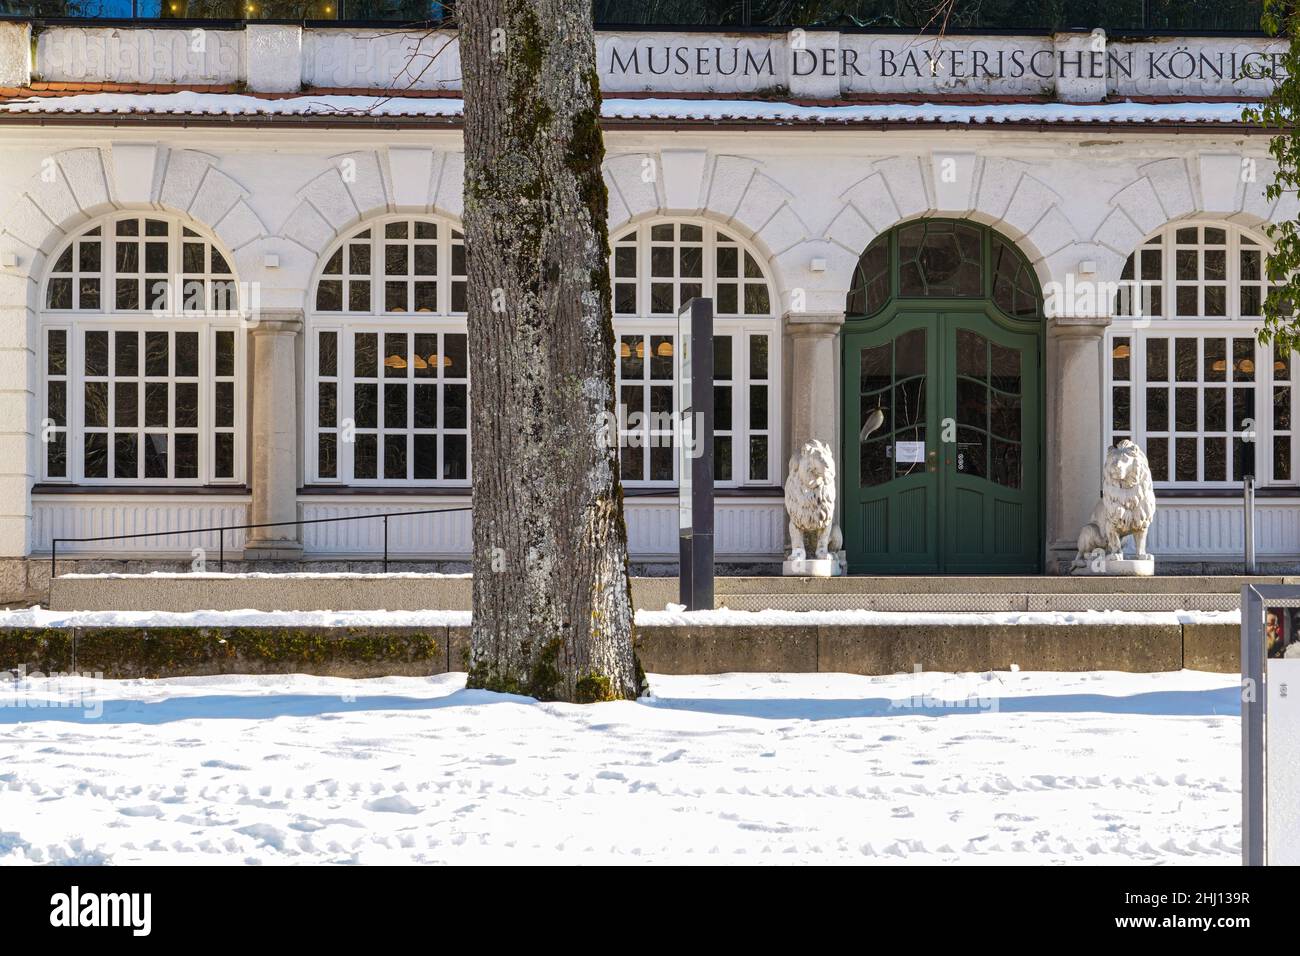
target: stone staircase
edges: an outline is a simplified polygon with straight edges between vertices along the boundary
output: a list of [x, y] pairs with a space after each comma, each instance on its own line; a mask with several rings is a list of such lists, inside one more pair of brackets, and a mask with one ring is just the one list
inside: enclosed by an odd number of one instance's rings
[[[1159, 671], [1185, 668], [1231, 672], [1239, 668], [1240, 628], [1236, 621], [1160, 612], [1237, 610], [1242, 584], [1300, 584], [1300, 578], [1276, 576], [1113, 578], [1025, 577], [895, 577], [818, 579], [753, 576], [716, 579], [715, 606], [738, 611], [902, 611], [883, 618], [724, 615], [711, 620], [671, 614], [646, 616], [637, 627], [638, 653], [647, 669], [657, 673], [715, 673], [731, 671], [894, 673], [913, 670], [974, 671], [1013, 669]], [[471, 582], [468, 576], [292, 573], [239, 575], [158, 573], [147, 575], [66, 575], [52, 580], [49, 606], [56, 611], [375, 611], [470, 610]], [[433, 642], [434, 657], [383, 663], [378, 671], [348, 664], [360, 677], [412, 668], [465, 669], [470, 633], [466, 622], [414, 627], [397, 618], [356, 628], [323, 628], [335, 641], [372, 633]], [[135, 647], [118, 643], [126, 630], [148, 635], [148, 625], [87, 620], [59, 625], [83, 658], [101, 630], [106, 647]], [[661, 611], [678, 600], [676, 578], [634, 578], [633, 603], [648, 611]], [[214, 639], [211, 625], [166, 621], [170, 634], [201, 642]], [[270, 662], [239, 659], [219, 666], [305, 668], [325, 665], [295, 660]], [[249, 640], [249, 628], [264, 627], [271, 636], [253, 642], [259, 647], [289, 624], [235, 625], [229, 640]], [[131, 661], [107, 661], [105, 673], [147, 674]], [[1068, 613], [1087, 610], [1136, 613], [1071, 618]], [[189, 671], [165, 668], [147, 672], [155, 676]], [[35, 635], [24, 632], [8, 639], [30, 642]], [[7, 636], [0, 627], [0, 652]]]
[[[735, 610], [953, 612], [1038, 612], [1098, 610], [1147, 612], [1237, 610], [1243, 584], [1299, 584], [1300, 576], [1167, 576], [1128, 578], [1036, 576], [972, 577], [905, 576], [891, 577], [800, 578], [750, 576], [716, 578], [714, 605]], [[195, 574], [105, 575], [63, 575], [52, 580], [47, 605], [54, 610], [95, 610], [185, 611], [204, 610], [470, 610], [471, 584], [469, 577], [416, 574], [283, 574], [245, 575]], [[633, 579], [633, 599], [639, 609], [661, 610], [678, 600], [677, 578], [643, 577]]]

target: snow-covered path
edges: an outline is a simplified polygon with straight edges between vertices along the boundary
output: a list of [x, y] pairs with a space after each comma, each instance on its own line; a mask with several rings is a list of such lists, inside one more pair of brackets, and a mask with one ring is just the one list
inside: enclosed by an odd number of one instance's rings
[[1173, 674], [1011, 673], [870, 678], [830, 674], [738, 674], [701, 677], [651, 676], [653, 700], [579, 707], [463, 690], [464, 674], [358, 681], [299, 676], [199, 678], [127, 682], [81, 680], [0, 682], [0, 862], [202, 863], [413, 862], [788, 862], [1235, 863], [1239, 860], [1240, 780], [1237, 678], [1187, 671]]

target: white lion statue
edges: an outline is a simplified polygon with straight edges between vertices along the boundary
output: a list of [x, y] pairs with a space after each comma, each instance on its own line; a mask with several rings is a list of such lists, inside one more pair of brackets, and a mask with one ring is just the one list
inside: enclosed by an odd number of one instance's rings
[[841, 535], [833, 520], [836, 500], [836, 469], [831, 449], [824, 441], [814, 439], [806, 442], [789, 460], [789, 469], [784, 488], [786, 509], [789, 517], [790, 561], [801, 561], [807, 557], [807, 544], [810, 539], [815, 542], [813, 552], [815, 559], [825, 559], [842, 547]]
[[1156, 505], [1150, 469], [1145, 455], [1138, 445], [1127, 439], [1108, 449], [1103, 470], [1102, 497], [1094, 509], [1090, 522], [1081, 529], [1077, 544], [1077, 554], [1071, 567], [1075, 570], [1088, 567], [1093, 561], [1122, 558], [1122, 539], [1133, 536], [1137, 560], [1150, 560], [1152, 556], [1146, 550], [1147, 533], [1154, 517]]

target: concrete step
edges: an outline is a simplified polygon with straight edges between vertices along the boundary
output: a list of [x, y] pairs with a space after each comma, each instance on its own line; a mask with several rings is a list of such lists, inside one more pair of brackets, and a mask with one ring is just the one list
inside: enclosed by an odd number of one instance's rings
[[[1037, 576], [953, 576], [919, 575], [915, 576], [857, 576], [830, 578], [755, 576], [717, 578], [715, 584], [715, 594], [768, 594], [791, 593], [840, 594], [1082, 594], [1127, 593], [1153, 594], [1166, 593], [1239, 593], [1246, 584], [1300, 584], [1300, 576], [1265, 575], [1255, 576], [1230, 575], [1208, 576], [1159, 575], [1152, 577], [1121, 577], [1041, 575]], [[664, 580], [676, 587], [676, 578], [639, 580]]]
[[1104, 610], [1123, 611], [1232, 611], [1240, 608], [1239, 593], [957, 593], [864, 594], [860, 593], [773, 593], [715, 595], [717, 606], [752, 611], [767, 609], [798, 611], [866, 610], [906, 612], [1027, 612]]
[[[1300, 583], [1300, 578], [1273, 576], [1115, 578], [1027, 577], [913, 577], [840, 578], [722, 577], [715, 581], [715, 605], [734, 609], [934, 611], [1235, 610], [1243, 584]], [[150, 611], [239, 610], [469, 610], [472, 604], [470, 577], [421, 574], [270, 574], [242, 575], [157, 573], [145, 575], [66, 575], [53, 579], [46, 606], [59, 610], [131, 610]], [[632, 579], [632, 599], [638, 608], [658, 610], [678, 601], [678, 579], [641, 577]]]

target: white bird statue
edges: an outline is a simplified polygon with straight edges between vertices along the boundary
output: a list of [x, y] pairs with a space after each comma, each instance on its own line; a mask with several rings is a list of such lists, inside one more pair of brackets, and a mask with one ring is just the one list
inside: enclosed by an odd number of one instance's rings
[[860, 432], [860, 443], [866, 441], [868, 437], [882, 425], [884, 421], [884, 414], [882, 409], [878, 407], [871, 412], [867, 417]]

